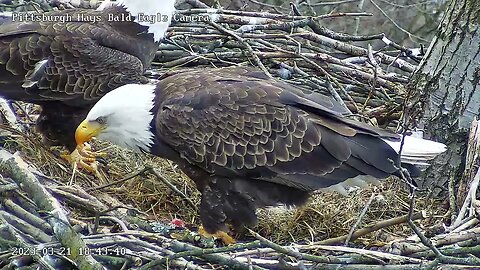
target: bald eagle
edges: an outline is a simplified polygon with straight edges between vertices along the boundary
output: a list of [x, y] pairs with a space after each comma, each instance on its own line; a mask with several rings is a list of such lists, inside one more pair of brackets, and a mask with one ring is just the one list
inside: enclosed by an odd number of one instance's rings
[[[158, 48], [159, 43], [167, 29], [174, 11], [174, 0], [151, 1], [135, 0], [118, 1], [123, 5], [111, 5], [102, 10], [73, 9], [34, 14], [41, 19], [32, 20], [27, 13], [17, 13], [14, 21], [0, 25], [0, 97], [39, 104], [43, 109], [37, 121], [37, 128], [42, 134], [46, 143], [50, 145], [64, 145], [72, 151], [75, 147], [74, 130], [92, 107], [104, 94], [120, 86], [131, 83], [146, 83], [150, 81], [142, 75], [150, 65]], [[165, 19], [151, 23], [137, 20], [138, 13], [151, 14], [162, 14]]]
[[[400, 135], [347, 118], [344, 108], [328, 97], [317, 93], [306, 93], [283, 81], [271, 79], [255, 69], [239, 67], [221, 69], [189, 71], [168, 76], [156, 84], [128, 84], [108, 93], [91, 109], [86, 118], [78, 127], [75, 134], [77, 143], [81, 144], [95, 137], [126, 147], [172, 160], [192, 179], [202, 194], [199, 212], [204, 229], [210, 233], [227, 230], [226, 224], [231, 224], [236, 228], [256, 223], [256, 208], [281, 204], [300, 205], [316, 190], [329, 188], [344, 192], [347, 186], [362, 186], [373, 178], [384, 179], [392, 175], [398, 175], [402, 163], [422, 164], [446, 150], [445, 145], [431, 141], [407, 136], [404, 141], [402, 156], [398, 154], [400, 147]], [[415, 174], [414, 166], [408, 166], [409, 170]]]

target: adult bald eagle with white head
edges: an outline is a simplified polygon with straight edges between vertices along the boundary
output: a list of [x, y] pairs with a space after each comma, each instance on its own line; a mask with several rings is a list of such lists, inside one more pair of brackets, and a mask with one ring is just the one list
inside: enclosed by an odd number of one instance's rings
[[[0, 25], [0, 97], [38, 104], [43, 109], [37, 121], [37, 128], [43, 136], [44, 142], [49, 145], [64, 145], [71, 151], [75, 149], [74, 131], [96, 102], [109, 91], [126, 84], [137, 83], [146, 83], [150, 80], [143, 75], [150, 65], [166, 32], [175, 11], [175, 0], [148, 1], [140, 0], [122, 0], [114, 2], [104, 2], [99, 10], [81, 9], [60, 10], [41, 13], [15, 13], [15, 19]], [[140, 19], [140, 15], [161, 15], [162, 20], [154, 21], [145, 21]], [[46, 20], [31, 20], [27, 15], [43, 15]]]
[[[168, 76], [155, 85], [129, 84], [112, 91], [103, 97], [91, 110], [76, 131], [77, 144], [81, 144], [95, 137], [126, 147], [172, 160], [194, 181], [202, 196], [200, 206], [200, 218], [205, 229], [209, 234], [227, 230], [226, 224], [230, 224], [237, 228], [255, 223], [257, 219], [255, 212], [257, 208], [281, 204], [292, 205], [302, 205], [314, 190], [330, 188], [344, 193], [347, 186], [362, 186], [372, 178], [384, 179], [392, 175], [399, 175], [401, 163], [422, 164], [446, 150], [444, 144], [406, 136], [401, 157], [398, 153], [400, 148], [400, 135], [345, 118], [347, 113], [340, 104], [323, 95], [316, 93], [306, 93], [285, 82], [269, 78], [254, 68], [236, 67], [219, 69], [189, 71]], [[417, 173], [413, 166], [408, 166], [413, 175]]]

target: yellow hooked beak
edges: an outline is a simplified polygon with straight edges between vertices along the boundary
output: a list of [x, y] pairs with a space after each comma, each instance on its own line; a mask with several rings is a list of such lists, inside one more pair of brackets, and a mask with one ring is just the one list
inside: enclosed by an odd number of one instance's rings
[[83, 144], [99, 134], [106, 128], [101, 124], [95, 121], [90, 121], [84, 120], [77, 128], [75, 134], [75, 138], [77, 145], [79, 145]]

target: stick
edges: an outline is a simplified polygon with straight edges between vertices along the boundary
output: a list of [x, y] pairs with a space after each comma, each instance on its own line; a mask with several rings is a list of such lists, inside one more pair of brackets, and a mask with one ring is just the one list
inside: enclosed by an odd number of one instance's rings
[[320, 249], [331, 251], [353, 253], [365, 256], [369, 256], [376, 257], [380, 259], [385, 259], [398, 262], [407, 263], [420, 263], [424, 262], [420, 259], [403, 256], [376, 251], [362, 249], [358, 248], [354, 248], [338, 246], [316, 245], [295, 245], [295, 247], [301, 250], [305, 250]]
[[146, 172], [151, 170], [151, 167], [144, 167], [144, 168], [139, 170], [136, 172], [131, 173], [123, 178], [119, 180], [108, 183], [100, 186], [88, 188], [87, 188], [84, 190], [88, 192], [91, 191], [98, 191], [106, 188], [112, 186], [120, 184], [129, 180], [137, 176], [142, 175]]
[[250, 55], [258, 66], [268, 77], [272, 78], [272, 76], [270, 73], [263, 64], [260, 59], [255, 53], [252, 47], [241, 37], [235, 33], [214, 22], [209, 22], [210, 26], [211, 25], [221, 32], [224, 33], [233, 37], [238, 41], [245, 45]]
[[[384, 228], [395, 225], [407, 222], [408, 218], [408, 215], [404, 215], [404, 216], [392, 218], [387, 220], [381, 221], [374, 224], [358, 230], [352, 233], [351, 240], [354, 240], [360, 237], [381, 229]], [[313, 245], [328, 245], [337, 243], [341, 243], [347, 239], [348, 235], [345, 235], [337, 237], [328, 239], [316, 242], [310, 243]], [[412, 220], [425, 219], [426, 217], [426, 212], [424, 211], [414, 213], [411, 218]]]
[[156, 260], [142, 266], [139, 270], [144, 270], [151, 269], [156, 266], [162, 265], [166, 263], [171, 260], [184, 257], [191, 256], [199, 256], [216, 253], [222, 253], [241, 250], [243, 249], [256, 248], [261, 246], [260, 241], [251, 241], [253, 242], [231, 245], [227, 246], [218, 248], [210, 248], [189, 250], [181, 252], [176, 253], [172, 255], [165, 257], [159, 260]]
[[[451, 233], [443, 234], [435, 236], [430, 239], [435, 246], [439, 246], [450, 245], [473, 239], [480, 238], [480, 227], [476, 227], [471, 229], [455, 233]], [[406, 240], [396, 241], [391, 243], [384, 249], [389, 252], [393, 252], [397, 254], [407, 255], [428, 250], [428, 248], [417, 241], [412, 243], [413, 239], [404, 239]]]
[[449, 264], [470, 265], [480, 265], [480, 259], [476, 258], [477, 257], [459, 258], [455, 257], [446, 255], [440, 252], [438, 248], [433, 244], [431, 240], [427, 238], [413, 222], [411, 218], [413, 212], [415, 199], [415, 189], [412, 189], [410, 204], [409, 212], [409, 216], [408, 223], [411, 228], [420, 239], [422, 243], [430, 249], [435, 255], [437, 259], [441, 262]]
[[357, 220], [350, 230], [345, 241], [345, 245], [348, 246], [349, 243], [355, 230], [360, 224], [370, 205], [375, 197], [375, 195], [376, 194], [372, 193], [369, 199], [365, 205]]
[[50, 214], [48, 221], [52, 227], [55, 235], [64, 246], [70, 248], [72, 252], [68, 257], [77, 263], [79, 269], [92, 270], [103, 270], [103, 266], [94, 260], [94, 258], [90, 255], [79, 256], [79, 250], [86, 247], [84, 242], [68, 223], [68, 219], [57, 200], [51, 196], [48, 192], [40, 183], [33, 174], [27, 169], [27, 165], [19, 158], [15, 158], [10, 154], [4, 150], [0, 150], [0, 164], [0, 171], [8, 173], [14, 181], [26, 191], [41, 209]]
[[178, 194], [188, 202], [193, 209], [196, 209], [197, 207], [195, 203], [181, 191], [174, 185], [172, 184], [170, 179], [166, 176], [161, 173], [156, 169], [151, 167], [150, 172], [153, 174], [162, 182], [168, 186], [171, 189]]
[[318, 256], [299, 252], [291, 248], [284, 247], [273, 242], [263, 237], [249, 228], [246, 229], [263, 244], [282, 254], [285, 254], [293, 257], [299, 260], [306, 260], [319, 263], [335, 263], [346, 264], [352, 262], [349, 260], [336, 257], [324, 256]]
[[[36, 248], [24, 241], [24, 239], [17, 232], [14, 227], [6, 221], [2, 215], [0, 215], [0, 225], [2, 225], [2, 227], [6, 228], [9, 234], [15, 238], [15, 247], [21, 247], [29, 251], [30, 255], [41, 265], [45, 267], [48, 270], [53, 270], [56, 268], [54, 268], [47, 262], [41, 256], [38, 252], [32, 252]], [[9, 255], [12, 252], [8, 252]]]
[[24, 220], [32, 225], [36, 228], [41, 230], [47, 233], [51, 233], [52, 231], [52, 227], [46, 222], [41, 218], [27, 211], [20, 206], [9, 199], [4, 199], [3, 203], [7, 209], [13, 212]]

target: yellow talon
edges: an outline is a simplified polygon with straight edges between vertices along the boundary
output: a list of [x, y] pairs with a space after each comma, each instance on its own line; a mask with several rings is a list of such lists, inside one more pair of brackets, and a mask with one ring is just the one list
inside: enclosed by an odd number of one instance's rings
[[212, 234], [208, 233], [204, 228], [203, 226], [200, 226], [198, 230], [198, 233], [203, 236], [209, 238], [207, 237], [212, 237], [218, 239], [220, 239], [224, 244], [229, 245], [237, 243], [235, 242], [237, 241], [226, 232], [222, 231], [217, 231], [216, 233]]
[[96, 161], [96, 157], [102, 157], [106, 156], [106, 153], [96, 152], [92, 151], [91, 146], [86, 143], [77, 145], [76, 149], [70, 153], [62, 153], [60, 156], [74, 166], [75, 169], [84, 169], [98, 177], [100, 180], [106, 178], [100, 172], [98, 168], [98, 162]]

